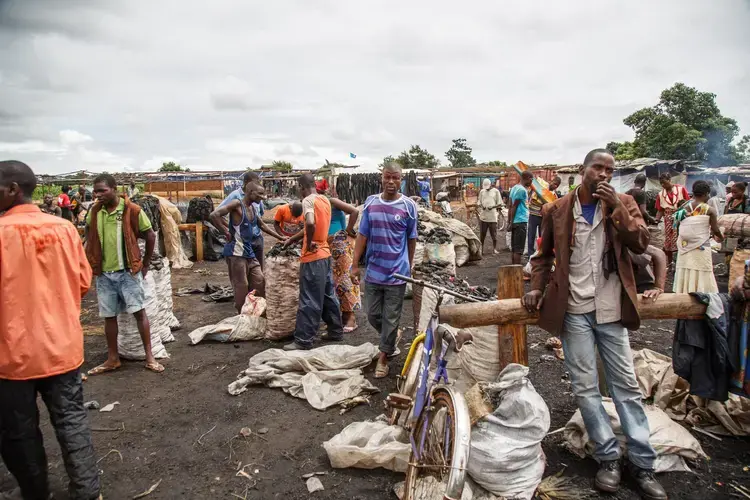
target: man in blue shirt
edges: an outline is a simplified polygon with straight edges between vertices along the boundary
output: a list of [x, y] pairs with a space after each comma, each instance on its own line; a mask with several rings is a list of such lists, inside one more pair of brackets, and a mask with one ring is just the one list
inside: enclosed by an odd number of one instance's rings
[[375, 371], [375, 378], [385, 378], [388, 374], [388, 357], [395, 355], [397, 335], [403, 304], [406, 284], [402, 281], [393, 278], [394, 272], [409, 277], [416, 247], [417, 231], [417, 207], [413, 200], [399, 193], [401, 177], [401, 167], [394, 162], [386, 165], [383, 169], [383, 193], [367, 197], [361, 216], [359, 230], [356, 242], [351, 273], [353, 279], [359, 280], [359, 271], [358, 264], [366, 248], [365, 301], [368, 311], [368, 321], [380, 334], [379, 356]]
[[533, 181], [533, 174], [528, 171], [524, 171], [521, 176], [521, 182], [512, 187], [509, 195], [510, 203], [509, 215], [506, 230], [512, 232], [511, 239], [512, 263], [515, 265], [520, 264], [526, 243], [527, 225], [529, 220], [528, 201], [528, 190]]
[[430, 201], [431, 186], [429, 182], [423, 179], [418, 180], [419, 185], [421, 198], [429, 205]]
[[[235, 200], [243, 201], [245, 196], [245, 190], [247, 185], [251, 183], [262, 185], [258, 174], [254, 172], [248, 171], [243, 175], [242, 182], [242, 187], [238, 188], [230, 193], [220, 204], [218, 208], [226, 207], [230, 203]], [[264, 267], [264, 238], [257, 224], [253, 229], [253, 234], [252, 249], [263, 271]], [[264, 212], [264, 206], [262, 200], [252, 203], [257, 215], [263, 218]]]

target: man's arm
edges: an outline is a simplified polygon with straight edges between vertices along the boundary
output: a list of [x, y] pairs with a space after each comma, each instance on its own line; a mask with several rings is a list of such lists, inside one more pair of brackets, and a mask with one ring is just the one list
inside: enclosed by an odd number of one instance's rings
[[[356, 238], [354, 252], [353, 261], [350, 273], [353, 279], [355, 278], [359, 281], [359, 263], [364, 253], [367, 243], [367, 237], [361, 233], [358, 233]], [[413, 240], [409, 240], [410, 243]], [[413, 250], [412, 252], [412, 258], [413, 256]]]
[[285, 237], [280, 234], [280, 232], [275, 231], [268, 227], [268, 226], [257, 213], [256, 216], [258, 219], [258, 224], [260, 229], [267, 234], [271, 235], [277, 239], [282, 241], [286, 239]]
[[611, 216], [615, 230], [617, 231], [625, 247], [629, 249], [636, 254], [642, 254], [646, 249], [650, 240], [650, 235], [640, 211], [634, 200], [629, 196], [623, 196], [612, 212]]
[[348, 214], [349, 214], [349, 218], [346, 230], [347, 234], [351, 236], [356, 236], [354, 229], [359, 216], [359, 210], [355, 207], [338, 199], [334, 198], [330, 198], [329, 200], [332, 206]]
[[224, 205], [221, 205], [210, 214], [209, 218], [216, 228], [220, 228], [225, 235], [229, 235], [229, 228], [224, 216], [239, 208], [241, 201], [235, 199]]
[[147, 229], [147, 230], [140, 233], [140, 237], [146, 241], [144, 256], [142, 262], [143, 266], [142, 271], [144, 278], [148, 271], [154, 251], [156, 239], [156, 235], [152, 228]]
[[542, 207], [541, 242], [538, 252], [530, 258], [532, 268], [531, 279], [531, 290], [537, 290], [543, 292], [550, 278], [550, 274], [555, 260], [554, 248], [555, 244], [554, 239], [554, 226], [553, 226], [551, 205], [547, 204]]
[[274, 229], [277, 233], [282, 234], [283, 231], [281, 226], [280, 222], [275, 220], [274, 223]]
[[62, 217], [62, 211], [60, 207], [55, 205], [54, 209], [55, 215], [55, 216], [60, 217]]
[[508, 220], [506, 222], [506, 230], [508, 230], [509, 231], [512, 227], [513, 222], [515, 213], [517, 208], [522, 200], [515, 200], [511, 205], [510, 209], [509, 210]]
[[304, 230], [307, 237], [307, 244], [306, 251], [311, 253], [316, 251], [317, 245], [313, 242], [312, 238], [315, 232], [316, 226], [315, 216], [313, 211], [310, 211], [305, 214], [305, 226]]
[[413, 266], [414, 258], [417, 240], [415, 239], [407, 239], [408, 256], [410, 268], [410, 270]]
[[718, 216], [716, 211], [714, 208], [710, 208], [708, 212], [711, 231], [713, 235], [715, 240], [720, 243], [724, 240], [723, 234], [718, 223]]
[[80, 240], [77, 230], [73, 229], [71, 235], [71, 240], [77, 252], [77, 256], [79, 267], [79, 271], [80, 291], [81, 297], [85, 296], [91, 287], [92, 275], [92, 270], [86, 256], [84, 248]]

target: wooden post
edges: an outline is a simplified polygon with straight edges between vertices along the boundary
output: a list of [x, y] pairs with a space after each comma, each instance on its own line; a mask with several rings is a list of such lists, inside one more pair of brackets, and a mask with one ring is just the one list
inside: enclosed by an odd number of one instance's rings
[[199, 221], [195, 223], [196, 241], [196, 261], [200, 262], [203, 261], [204, 252], [203, 251], [203, 223]]
[[[517, 363], [528, 366], [527, 338], [527, 325], [516, 323], [498, 324], [499, 357], [500, 371], [510, 363]], [[524, 292], [523, 279], [523, 269], [521, 265], [511, 265], [498, 268], [497, 295], [498, 300], [509, 299], [518, 299], [522, 297]]]

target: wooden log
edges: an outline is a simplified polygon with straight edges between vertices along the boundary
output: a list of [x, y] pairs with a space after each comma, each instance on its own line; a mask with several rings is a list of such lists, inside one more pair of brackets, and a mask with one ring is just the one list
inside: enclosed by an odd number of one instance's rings
[[203, 236], [203, 223], [198, 221], [195, 225], [196, 239], [196, 262], [202, 262], [204, 257]]
[[[525, 324], [517, 323], [498, 324], [499, 357], [500, 371], [512, 362], [528, 366], [527, 341], [527, 328]], [[518, 299], [523, 296], [524, 291], [523, 280], [523, 268], [519, 265], [511, 265], [498, 268], [497, 291], [498, 300]]]
[[[520, 299], [506, 299], [494, 301], [441, 306], [439, 312], [440, 322], [449, 324], [457, 328], [463, 328], [504, 324], [509, 323], [536, 324], [538, 320], [538, 313], [529, 313], [522, 305]], [[637, 306], [642, 319], [703, 319], [707, 307], [687, 294], [664, 293], [660, 296], [656, 302], [645, 300], [639, 294]]]

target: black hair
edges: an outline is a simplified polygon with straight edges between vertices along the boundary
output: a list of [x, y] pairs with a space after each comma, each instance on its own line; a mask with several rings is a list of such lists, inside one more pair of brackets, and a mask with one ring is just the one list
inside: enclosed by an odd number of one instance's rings
[[659, 175], [659, 181], [671, 181], [671, 177], [669, 173], [667, 172], [665, 172]]
[[252, 171], [248, 171], [243, 174], [242, 181], [243, 181], [243, 185], [245, 185], [250, 182], [258, 182], [260, 179], [258, 173]]
[[395, 171], [400, 172], [402, 171], [402, 167], [400, 163], [393, 161], [387, 163], [383, 166], [383, 170]]
[[290, 211], [292, 216], [297, 217], [301, 216], [303, 210], [302, 203], [298, 201], [294, 201], [291, 205], [290, 207]]
[[533, 174], [529, 171], [523, 171], [521, 175], [521, 178], [524, 179], [533, 179]]
[[13, 160], [0, 161], [0, 184], [7, 186], [13, 183], [17, 184], [23, 193], [25, 198], [29, 199], [32, 198], [34, 191], [37, 185], [37, 181], [35, 175], [29, 166], [22, 162]]
[[585, 156], [583, 164], [584, 166], [588, 166], [594, 159], [597, 154], [605, 154], [614, 157], [610, 151], [604, 148], [597, 148], [592, 150]]
[[300, 187], [304, 188], [315, 189], [315, 180], [313, 174], [307, 173], [302, 175], [299, 179], [299, 183]]
[[552, 182], [557, 182], [559, 184], [563, 183], [562, 182], [562, 180], [560, 176], [555, 176], [552, 180]]
[[94, 177], [93, 184], [101, 183], [105, 183], [109, 187], [113, 189], [117, 189], [117, 183], [115, 179], [111, 174], [104, 173]]
[[67, 194], [70, 190], [70, 186], [68, 185], [63, 185], [61, 189], [61, 193], [62, 192]]
[[698, 180], [693, 184], [692, 189], [694, 196], [705, 196], [710, 195], [711, 187], [707, 181], [703, 180]]
[[745, 191], [747, 187], [747, 183], [740, 181], [738, 182], [734, 182], [736, 183], [732, 186], [739, 189], [744, 192]]
[[638, 174], [637, 174], [634, 180], [634, 184], [637, 185], [641, 186], [645, 186], [645, 185], [647, 181], [647, 177], [644, 173], [640, 173]]

